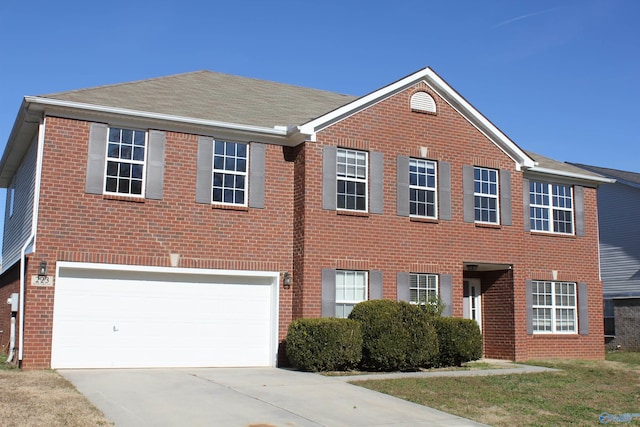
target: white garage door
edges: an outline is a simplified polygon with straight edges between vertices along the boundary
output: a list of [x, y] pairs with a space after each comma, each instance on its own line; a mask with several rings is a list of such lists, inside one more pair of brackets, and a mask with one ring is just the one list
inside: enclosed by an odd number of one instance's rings
[[71, 266], [60, 266], [55, 286], [51, 368], [216, 367], [249, 366], [274, 366], [277, 341], [277, 293], [278, 273], [216, 272], [201, 275], [202, 271], [167, 269], [148, 269], [144, 271], [127, 271]]

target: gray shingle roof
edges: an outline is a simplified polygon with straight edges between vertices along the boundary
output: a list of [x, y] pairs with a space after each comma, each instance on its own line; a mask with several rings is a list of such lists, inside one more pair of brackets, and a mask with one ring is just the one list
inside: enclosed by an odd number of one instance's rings
[[560, 162], [536, 153], [526, 150], [525, 150], [528, 155], [535, 161], [538, 163], [538, 167], [557, 171], [562, 172], [581, 175], [589, 177], [590, 176], [596, 178], [602, 178], [602, 175], [597, 173], [597, 172], [586, 170], [569, 163]]
[[132, 82], [43, 95], [40, 97], [74, 102], [208, 120], [265, 127], [300, 125], [329, 112], [356, 99], [357, 97], [268, 81], [242, 77], [207, 71], [189, 73]]
[[627, 183], [631, 184], [635, 186], [640, 186], [640, 173], [625, 171], [609, 168], [600, 167], [588, 165], [573, 163], [576, 166], [598, 173], [607, 177], [615, 179], [619, 182]]

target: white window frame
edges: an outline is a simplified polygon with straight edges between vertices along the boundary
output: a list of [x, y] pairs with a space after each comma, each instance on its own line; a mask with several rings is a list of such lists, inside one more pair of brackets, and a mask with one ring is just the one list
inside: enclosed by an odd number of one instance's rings
[[[368, 272], [359, 270], [336, 270], [336, 299], [335, 303], [336, 307], [335, 317], [347, 317], [354, 305], [368, 299]], [[351, 289], [347, 288], [347, 278], [352, 278], [352, 285]], [[353, 294], [352, 293], [353, 298], [348, 298], [347, 291], [352, 290]], [[357, 293], [362, 291], [363, 299], [357, 298]], [[352, 306], [344, 316], [346, 306]], [[357, 277], [361, 278], [361, 286], [358, 284]], [[339, 287], [341, 282], [343, 287], [342, 293]], [[344, 279], [341, 281], [339, 280], [340, 275]], [[342, 310], [338, 309], [342, 306]]]
[[[532, 232], [539, 232], [566, 235], [575, 235], [575, 224], [573, 187], [569, 185], [536, 181], [531, 180], [530, 183], [529, 193], [530, 201], [530, 228]], [[558, 231], [556, 228], [556, 222], [554, 214], [555, 211], [568, 212], [571, 219], [571, 232]], [[568, 199], [571, 205], [570, 208], [563, 206], [555, 206], [562, 199]], [[546, 218], [538, 218], [535, 214], [535, 210], [539, 210], [546, 213]], [[559, 195], [557, 191], [561, 186], [568, 191], [568, 195]], [[543, 229], [537, 229], [539, 221]], [[547, 229], [544, 228], [545, 224]]]
[[[248, 207], [249, 177], [250, 144], [232, 141], [222, 140], [214, 140], [212, 163], [212, 191], [211, 196], [212, 204], [217, 205]], [[229, 176], [233, 176], [235, 181], [235, 177], [241, 176], [244, 177], [243, 199], [241, 203], [235, 202], [224, 202], [224, 194], [225, 188], [233, 189], [234, 192], [240, 188], [235, 186], [235, 182], [233, 187], [225, 187], [223, 182], [222, 187], [216, 186], [215, 174], [221, 174]], [[245, 147], [245, 170], [243, 171], [224, 169], [224, 159], [231, 157], [235, 158], [236, 160], [240, 158], [235, 154], [232, 156], [227, 156], [226, 151], [227, 144], [244, 145]], [[222, 155], [223, 161], [223, 168], [216, 168], [216, 144], [224, 144], [225, 150], [225, 154]], [[217, 187], [222, 189], [222, 201], [214, 201], [214, 191]]]
[[[147, 158], [149, 149], [148, 132], [145, 130], [115, 126], [109, 126], [107, 132], [107, 136], [105, 160], [104, 170], [103, 174], [104, 178], [104, 194], [138, 198], [144, 198], [146, 189]], [[144, 133], [144, 160], [124, 159], [109, 156], [109, 145], [114, 142], [110, 142], [111, 129], [120, 129], [120, 141], [118, 141], [118, 145], [122, 148], [122, 131], [130, 131], [134, 132], [133, 141], [135, 140], [135, 133], [138, 132]], [[108, 166], [109, 162], [113, 162], [121, 164], [129, 164], [131, 168], [135, 165], [142, 165], [141, 190], [141, 194], [135, 194], [131, 193], [131, 182], [133, 182], [132, 174], [127, 178], [130, 182], [129, 192], [121, 192], [117, 191], [111, 191], [107, 190], [108, 180], [110, 176], [113, 177], [113, 175], [108, 175]], [[137, 146], [132, 141], [132, 158], [133, 156], [133, 149]], [[116, 179], [120, 179], [119, 173]]]
[[435, 304], [435, 300], [430, 300], [430, 294], [437, 299], [439, 295], [439, 277], [437, 274], [425, 273], [409, 273], [409, 303], [416, 305], [425, 305], [428, 303]]
[[[425, 159], [409, 158], [409, 208], [410, 212], [414, 204], [425, 204], [425, 215], [415, 214], [410, 214], [411, 217], [425, 218], [434, 219], [438, 219], [438, 173], [437, 162]], [[431, 191], [433, 194], [434, 215], [426, 215], [428, 203], [426, 201], [426, 197]], [[425, 202], [414, 200], [412, 196], [414, 192], [424, 192], [425, 196]], [[429, 177], [433, 175], [433, 186], [428, 186]], [[424, 185], [420, 185], [420, 177], [424, 176]], [[426, 171], [423, 173], [418, 172], [421, 167]], [[412, 175], [416, 176], [415, 185], [413, 182]], [[416, 168], [416, 172], [412, 172], [412, 167]], [[428, 172], [433, 169], [433, 173]]]
[[[500, 203], [499, 172], [497, 169], [475, 166], [474, 167], [474, 219], [476, 223], [495, 224], [500, 224]], [[496, 221], [484, 221], [481, 219], [475, 219], [478, 210], [482, 211], [487, 209], [478, 206], [478, 198], [490, 200], [495, 200], [495, 209]], [[484, 180], [482, 176], [483, 171], [488, 172], [488, 179]], [[490, 181], [490, 177], [492, 173], [495, 173], [495, 182]], [[480, 171], [480, 180], [476, 179], [476, 171]], [[495, 184], [495, 195], [491, 191], [491, 186]], [[486, 191], [482, 188], [486, 185]]]
[[[336, 205], [338, 210], [364, 212], [368, 212], [369, 190], [368, 182], [369, 172], [369, 153], [365, 151], [341, 148], [338, 148], [336, 154]], [[365, 188], [364, 195], [365, 204], [364, 209], [352, 208], [346, 207], [347, 203], [345, 203], [345, 207], [339, 207], [341, 194], [346, 194], [347, 197], [356, 197], [356, 202], [359, 197], [357, 193], [353, 194], [347, 193], [341, 193], [339, 190], [341, 180], [345, 182], [345, 187], [348, 183], [363, 184]], [[356, 163], [360, 155], [364, 155], [364, 165]], [[355, 163], [349, 163], [349, 159], [355, 159]], [[346, 160], [341, 161], [341, 157]]]
[[[532, 281], [532, 312], [533, 334], [574, 334], [578, 333], [578, 327], [577, 284], [573, 282], [549, 281]], [[557, 330], [567, 322], [572, 323], [574, 328]], [[548, 323], [550, 330], [541, 327], [541, 322]], [[563, 319], [562, 312], [570, 316]], [[549, 287], [541, 290], [540, 286]], [[571, 292], [564, 291], [571, 289]]]

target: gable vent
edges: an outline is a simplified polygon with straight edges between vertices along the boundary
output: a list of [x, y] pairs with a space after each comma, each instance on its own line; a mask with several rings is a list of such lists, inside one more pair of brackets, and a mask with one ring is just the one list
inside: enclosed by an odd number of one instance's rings
[[436, 113], [436, 105], [434, 100], [428, 93], [424, 92], [418, 92], [413, 94], [411, 98], [410, 105], [412, 111], [424, 112], [431, 113]]

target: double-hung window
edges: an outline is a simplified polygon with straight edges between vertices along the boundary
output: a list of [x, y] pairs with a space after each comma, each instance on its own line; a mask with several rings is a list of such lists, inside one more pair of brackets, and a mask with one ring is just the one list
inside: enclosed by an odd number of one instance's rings
[[411, 273], [409, 276], [409, 302], [412, 304], [417, 304], [424, 305], [428, 303], [434, 303], [438, 296], [438, 276], [434, 274]]
[[212, 171], [213, 175], [212, 200], [213, 204], [226, 204], [243, 206], [247, 206], [248, 184], [248, 144], [216, 140], [214, 144], [213, 167]]
[[530, 181], [530, 225], [532, 231], [538, 231], [565, 234], [574, 234], [573, 217], [573, 203], [572, 190], [571, 186]]
[[413, 158], [409, 160], [409, 199], [410, 215], [415, 216], [431, 218], [437, 218], [437, 205], [436, 178], [437, 174], [436, 163], [437, 162]]
[[498, 181], [498, 170], [480, 167], [474, 167], [474, 202], [475, 222], [499, 224], [498, 203], [499, 196]]
[[337, 209], [360, 211], [367, 212], [367, 204], [368, 160], [368, 153], [363, 151], [344, 149], [337, 149], [336, 156], [337, 192]]
[[336, 317], [340, 318], [344, 318], [348, 317], [355, 304], [367, 300], [367, 271], [336, 270]]
[[576, 289], [576, 284], [569, 282], [543, 281], [532, 281], [532, 291], [533, 329], [534, 333], [577, 333]]
[[109, 127], [108, 132], [106, 168], [105, 193], [134, 196], [143, 196], [145, 184], [144, 180], [145, 174], [145, 167], [147, 140], [147, 134], [145, 131], [112, 127]]

